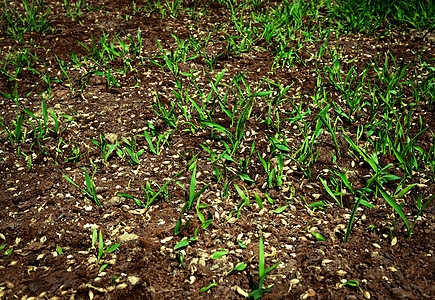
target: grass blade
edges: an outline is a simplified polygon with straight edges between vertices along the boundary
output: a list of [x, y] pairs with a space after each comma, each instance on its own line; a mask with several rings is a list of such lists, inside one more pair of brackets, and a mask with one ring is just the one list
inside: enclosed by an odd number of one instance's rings
[[401, 208], [379, 183], [377, 181], [375, 182], [378, 188], [385, 200], [389, 203], [402, 219], [404, 222], [407, 229], [408, 234], [409, 236], [411, 232], [410, 229], [408, 222]]

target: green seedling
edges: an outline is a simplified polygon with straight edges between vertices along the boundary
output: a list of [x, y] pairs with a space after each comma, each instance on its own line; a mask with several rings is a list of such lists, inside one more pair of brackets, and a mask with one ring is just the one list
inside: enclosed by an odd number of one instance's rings
[[337, 198], [337, 194], [341, 196], [342, 195], [341, 191], [340, 193], [336, 193], [332, 192], [332, 191], [329, 187], [326, 181], [320, 177], [319, 178], [320, 180], [325, 189], [330, 197], [333, 198], [340, 207], [343, 208], [343, 204], [342, 197], [339, 199]]
[[263, 288], [263, 283], [268, 273], [273, 270], [281, 264], [281, 262], [279, 262], [265, 270], [265, 258], [264, 247], [262, 233], [260, 230], [259, 252], [259, 281], [257, 287], [249, 294], [249, 298], [260, 299], [263, 295], [265, 293], [270, 292], [270, 287], [266, 288]]
[[186, 247], [191, 243], [189, 242], [193, 242], [197, 240], [197, 233], [200, 226], [199, 226], [195, 229], [194, 234], [194, 236], [188, 239], [184, 239], [182, 240], [174, 246], [174, 250], [177, 250]]
[[77, 163], [80, 159], [82, 157], [87, 154], [85, 153], [80, 153], [80, 151], [79, 147], [77, 143], [74, 143], [74, 144], [69, 151], [69, 157], [66, 157], [64, 161], [67, 162]]
[[261, 199], [257, 193], [255, 191], [254, 197], [255, 195], [256, 202], [260, 209], [261, 211], [263, 208], [263, 203]]
[[106, 164], [107, 166], [108, 159], [109, 157], [112, 153], [118, 146], [118, 145], [117, 141], [114, 145], [109, 145], [103, 133], [100, 133], [100, 140], [99, 142], [93, 139], [90, 139], [92, 143], [98, 147], [103, 157], [105, 165]]
[[220, 251], [216, 251], [211, 257], [211, 259], [216, 259], [221, 257], [227, 254], [228, 254], [229, 251], [225, 250], [224, 251], [221, 247]]
[[139, 157], [142, 155], [145, 149], [141, 149], [137, 151], [136, 135], [132, 135], [132, 136], [129, 140], [123, 137], [123, 140], [126, 146], [124, 149], [130, 157], [131, 158], [130, 163], [132, 166], [137, 165], [141, 164], [140, 163]]
[[23, 134], [22, 133], [22, 126], [24, 118], [24, 112], [20, 112], [22, 113], [17, 114], [17, 120], [13, 122], [12, 126], [9, 128], [6, 124], [3, 118], [1, 116], [0, 126], [4, 128], [5, 132], [7, 133], [8, 139], [11, 145], [18, 147], [18, 145], [22, 139]]
[[277, 162], [273, 167], [273, 165], [270, 158], [269, 157], [267, 161], [262, 157], [258, 151], [258, 156], [260, 160], [267, 175], [267, 188], [272, 188], [275, 186], [281, 187], [283, 183], [284, 174], [283, 171], [284, 166], [283, 155], [278, 153]]
[[50, 10], [48, 9], [44, 12], [42, 12], [44, 5], [44, 1], [33, 1], [22, 0], [22, 6], [24, 9], [24, 15], [15, 8], [12, 9], [6, 1], [4, 3], [4, 9], [2, 12], [3, 27], [5, 28], [5, 33], [11, 36], [19, 42], [24, 42], [23, 34], [28, 31], [34, 31], [44, 33], [49, 31], [51, 18], [48, 17]]
[[144, 203], [140, 200], [137, 198], [125, 193], [118, 193], [118, 196], [123, 197], [130, 199], [133, 199], [138, 206], [147, 209], [159, 198], [157, 198], [163, 191], [163, 193], [167, 193], [167, 187], [170, 182], [171, 182], [183, 172], [182, 170], [178, 173], [169, 180], [161, 187], [160, 187], [156, 184], [159, 189], [156, 193], [151, 187], [150, 183], [148, 181], [145, 186], [146, 187], [142, 186], [142, 188], [145, 193], [145, 198], [146, 202]]
[[56, 245], [56, 251], [58, 254], [59, 255], [63, 255], [64, 253], [62, 249], [59, 245]]
[[184, 206], [183, 206], [179, 217], [177, 220], [174, 230], [174, 235], [178, 235], [182, 233], [186, 227], [190, 224], [191, 220], [192, 219], [188, 219], [182, 227], [182, 218], [187, 209], [188, 203], [187, 201]]
[[[171, 126], [172, 128], [176, 129], [178, 121], [176, 116], [175, 115], [175, 106], [174, 102], [171, 102], [171, 109], [169, 110], [166, 108], [161, 99], [158, 93], [156, 93], [156, 97], [157, 101], [153, 105], [154, 112], [167, 124]], [[158, 109], [160, 111], [157, 111], [157, 107]]]
[[240, 145], [244, 137], [246, 121], [250, 118], [253, 106], [255, 103], [255, 97], [261, 97], [266, 96], [272, 93], [272, 91], [266, 91], [262, 92], [255, 93], [249, 96], [250, 99], [246, 102], [243, 110], [237, 122], [235, 132], [234, 134], [224, 127], [218, 124], [208, 120], [200, 120], [202, 124], [208, 126], [214, 130], [218, 131], [222, 133], [227, 137], [231, 144], [231, 150], [229, 154], [232, 157]]
[[240, 246], [241, 249], [245, 249], [247, 246], [243, 244], [243, 241], [239, 240], [237, 241], [239, 246]]
[[328, 203], [325, 201], [317, 201], [319, 202], [315, 202], [308, 205], [308, 207], [312, 208], [314, 213], [317, 209], [323, 210], [327, 210], [328, 208]]
[[[161, 146], [166, 143], [169, 147], [169, 143], [168, 140], [172, 134], [173, 131], [169, 131], [162, 134], [156, 132], [155, 128], [152, 124], [148, 122], [148, 126], [150, 130], [151, 134], [151, 137], [150, 134], [146, 131], [144, 131], [144, 136], [152, 153], [156, 155], [160, 155], [162, 148]], [[155, 140], [155, 147], [153, 141], [153, 140]]]
[[[108, 254], [116, 250], [121, 245], [118, 243], [116, 243], [110, 246], [105, 246], [104, 243], [101, 230], [99, 231], [99, 235], [97, 230], [94, 226], [92, 234], [92, 242], [90, 250], [95, 247], [98, 239], [98, 242], [97, 262], [100, 263], [101, 259], [105, 257]], [[99, 268], [99, 273], [101, 273], [108, 265], [109, 264], [104, 264]]]
[[77, 20], [81, 26], [82, 24], [82, 20], [81, 20], [86, 10], [87, 11], [95, 11], [99, 9], [100, 8], [91, 8], [88, 3], [84, 0], [79, 0], [75, 2], [74, 1], [74, 6], [71, 6], [69, 1], [68, 0], [64, 0], [64, 6], [66, 11], [66, 15], [67, 15], [73, 20]]
[[209, 204], [201, 204], [200, 201], [200, 197], [198, 197], [197, 200], [196, 206], [196, 210], [198, 217], [200, 220], [202, 224], [202, 228], [205, 229], [210, 225], [213, 219], [213, 215], [209, 212], [206, 220], [205, 218], [201, 211], [201, 209], [204, 209], [210, 206]]
[[422, 205], [421, 199], [422, 201], [422, 195], [419, 195], [418, 199], [417, 197], [417, 202], [416, 206], [418, 211], [416, 216], [413, 222], [407, 237], [411, 237], [414, 227], [416, 223], [419, 219], [423, 211], [430, 202], [435, 198], [435, 194], [434, 194]]
[[243, 262], [240, 263], [235, 267], [226, 273], [225, 276], [227, 276], [231, 273], [237, 271], [242, 271], [248, 266]]
[[245, 190], [246, 194], [241, 190], [239, 186], [235, 184], [234, 186], [239, 195], [242, 199], [242, 200], [246, 206], [250, 207], [249, 194], [245, 186], [243, 186], [244, 190]]
[[341, 284], [344, 286], [349, 285], [347, 286], [357, 287], [363, 294], [364, 292], [360, 286], [358, 281], [356, 280], [349, 280]]
[[201, 288], [200, 291], [202, 293], [207, 291], [213, 287], [218, 286], [218, 285], [214, 280], [213, 283], [206, 287]]
[[94, 176], [96, 172], [96, 168], [91, 159], [91, 164], [94, 168], [94, 170], [91, 177], [86, 171], [85, 174], [85, 182], [87, 190], [84, 189], [77, 185], [73, 180], [69, 178], [66, 174], [62, 173], [64, 177], [68, 181], [83, 192], [99, 206], [101, 206], [101, 204], [97, 196], [96, 189], [94, 181]]
[[284, 206], [280, 207], [275, 210], [270, 212], [270, 213], [275, 214], [279, 214], [285, 211], [285, 209], [289, 206]]
[[310, 231], [308, 227], [308, 226], [310, 222], [309, 220], [306, 225], [306, 228], [307, 232], [311, 233], [316, 240], [319, 241], [325, 241], [326, 239], [325, 237], [318, 233], [314, 231]]
[[192, 170], [192, 174], [190, 186], [189, 195], [188, 205], [187, 209], [190, 210], [195, 200], [199, 198], [204, 191], [211, 185], [209, 184], [207, 185], [202, 188], [197, 192], [195, 192], [196, 188], [196, 182], [197, 184], [196, 177], [196, 170], [197, 166], [196, 165], [196, 161], [190, 165], [189, 170]]
[[364, 205], [365, 207], [372, 208], [375, 206], [371, 204], [370, 204], [366, 194], [374, 192], [367, 186], [361, 189], [356, 191], [356, 195], [357, 201], [356, 201], [347, 225], [344, 240], [344, 242], [347, 243], [350, 233], [353, 227], [354, 222], [356, 213], [360, 204]]
[[[57, 57], [57, 55], [55, 55], [56, 58], [59, 64], [59, 66], [62, 72], [63, 76], [65, 76], [69, 83], [71, 93], [74, 94], [74, 85], [67, 72], [67, 68], [66, 63]], [[62, 81], [64, 81], [63, 78]]]

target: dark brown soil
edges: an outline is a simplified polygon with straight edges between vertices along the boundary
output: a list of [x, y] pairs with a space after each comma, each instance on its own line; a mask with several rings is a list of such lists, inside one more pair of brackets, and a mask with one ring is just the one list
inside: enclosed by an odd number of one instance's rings
[[[266, 123], [269, 104], [258, 98], [246, 127], [246, 135], [234, 158], [247, 159], [253, 142], [255, 150], [246, 173], [256, 183], [252, 184], [236, 177], [229, 186], [229, 196], [223, 197], [223, 182], [217, 182], [210, 156], [201, 145], [209, 144], [219, 155], [226, 149], [218, 132], [200, 124], [198, 111], [193, 108], [190, 122], [198, 129], [194, 131], [176, 105], [177, 129], [166, 123], [156, 113], [157, 94], [168, 111], [175, 100], [176, 83], [167, 66], [162, 69], [150, 60], [165, 64], [155, 39], [159, 39], [162, 49], [173, 50], [177, 43], [171, 33], [184, 40], [190, 37], [197, 41], [211, 40], [203, 50], [211, 56], [219, 55], [212, 73], [203, 55], [179, 65], [182, 73], [198, 70], [196, 82], [206, 97], [212, 90], [210, 84], [225, 69], [222, 83], [230, 84], [234, 76], [243, 73], [246, 86], [240, 80], [241, 93], [275, 89], [264, 80], [290, 87], [284, 96], [291, 99], [276, 106], [282, 120], [295, 117], [292, 102], [311, 112], [303, 118], [308, 125], [321, 111], [312, 99], [319, 89], [317, 78], [323, 76], [328, 101], [342, 102], [325, 75], [315, 72], [333, 61], [330, 53], [321, 59], [309, 58], [322, 47], [323, 41], [307, 41], [300, 30], [294, 37], [303, 45], [298, 54], [306, 64], [296, 61], [294, 67], [272, 68], [275, 53], [272, 46], [259, 38], [248, 52], [227, 51], [228, 42], [222, 30], [213, 31], [220, 25], [228, 34], [237, 35], [226, 7], [214, 1], [182, 1], [183, 7], [198, 10], [208, 6], [207, 11], [195, 21], [183, 10], [175, 18], [143, 10], [135, 12], [131, 1], [86, 1], [88, 9], [82, 8], [83, 15], [73, 19], [65, 13], [63, 1], [45, 1], [45, 8], [50, 8], [50, 29], [46, 32], [26, 31], [21, 42], [15, 40], [3, 29], [0, 36], [1, 60], [26, 50], [38, 57], [26, 64], [15, 80], [8, 77], [16, 68], [10, 63], [0, 73], [0, 91], [6, 95], [11, 94], [16, 82], [19, 103], [42, 120], [41, 95], [59, 119], [59, 132], [53, 132], [54, 122], [49, 113], [50, 132], [38, 144], [26, 122], [28, 138], [19, 144], [20, 154], [4, 132], [0, 138], [0, 245], [6, 245], [0, 253], [0, 299], [243, 299], [258, 286], [260, 234], [263, 238], [266, 267], [282, 262], [265, 277], [264, 286], [272, 289], [262, 297], [266, 299], [429, 299], [435, 298], [434, 271], [434, 204], [427, 206], [409, 239], [400, 217], [391, 235], [389, 226], [395, 222], [396, 214], [380, 195], [372, 194], [373, 209], [358, 210], [356, 223], [346, 244], [343, 240], [354, 198], [344, 196], [344, 208], [340, 208], [326, 192], [319, 178], [330, 178], [332, 169], [351, 170], [356, 188], [364, 187], [371, 172], [370, 165], [348, 152], [349, 145], [342, 134], [336, 134], [341, 153], [336, 165], [333, 161], [336, 150], [332, 137], [325, 129], [315, 146], [316, 159], [311, 166], [311, 178], [307, 177], [295, 161], [287, 157], [285, 162], [283, 186], [266, 187], [267, 175], [258, 157], [257, 152], [273, 159], [268, 137], [283, 131], [289, 148], [296, 152], [304, 139], [296, 125], [302, 122], [282, 121], [279, 129]], [[404, 32], [388, 32], [385, 36], [339, 35], [331, 34], [329, 44], [337, 49], [360, 70], [365, 69], [372, 58], [379, 57], [383, 62], [387, 53], [404, 62], [416, 62], [419, 53], [424, 61], [434, 57], [434, 38], [411, 30]], [[100, 68], [122, 69], [129, 64], [125, 76], [113, 71], [120, 86], [108, 84], [105, 77], [97, 74], [83, 75], [93, 70], [102, 70], [89, 60], [91, 55], [80, 43], [90, 48], [107, 34], [107, 41], [136, 39], [139, 27], [143, 41], [141, 59], [130, 53], [124, 58], [116, 57]], [[99, 148], [90, 141], [99, 139], [100, 132], [112, 143], [136, 136], [137, 150], [144, 149], [139, 165], [132, 165], [127, 155], [120, 157], [113, 153], [105, 164]], [[214, 220], [204, 230], [195, 208], [182, 214], [182, 224], [190, 223], [179, 235], [173, 234], [183, 206], [188, 201], [192, 172], [188, 164], [196, 157], [197, 190], [210, 184], [201, 196], [202, 214]], [[411, 224], [416, 214], [415, 201], [421, 193], [426, 200], [435, 190], [434, 176], [429, 169], [414, 173], [408, 183], [419, 183], [403, 199], [403, 210]], [[435, 110], [428, 99], [421, 99], [416, 109], [413, 131], [418, 132], [419, 116], [429, 129], [417, 141], [422, 148], [434, 147], [430, 132], [435, 132]], [[148, 182], [155, 191], [180, 172], [179, 176], [168, 184], [168, 197], [158, 196], [149, 209], [140, 208], [134, 200], [117, 195], [124, 192], [146, 202], [144, 188]], [[85, 189], [84, 174], [93, 172], [91, 161], [96, 165], [95, 181], [100, 207], [66, 179], [63, 174]], [[150, 132], [150, 122], [157, 132], [171, 135], [157, 156], [151, 150], [143, 134], [145, 130]], [[5, 124], [14, 124], [19, 110], [12, 100], [1, 97], [0, 112]], [[119, 248], [98, 260], [98, 243], [92, 248], [93, 227], [101, 231], [105, 245], [120, 244]], [[231, 130], [231, 120], [215, 102], [213, 121]], [[236, 211], [241, 199], [234, 185], [247, 187], [251, 206], [243, 206], [238, 219]], [[373, 121], [364, 117], [349, 127], [344, 120], [340, 124], [350, 136], [355, 137], [359, 126]], [[198, 238], [180, 250], [173, 249], [183, 238], [193, 238], [196, 233]], [[325, 199], [330, 205], [315, 211], [306, 205]], [[382, 166], [397, 162], [391, 153], [379, 157]], [[60, 69], [58, 59], [65, 62], [74, 91]], [[201, 102], [199, 92], [190, 84], [190, 95], [197, 104]], [[247, 265], [246, 270], [227, 273], [242, 261]], [[73, 67], [72, 52], [83, 62], [80, 67]], [[50, 91], [41, 74], [48, 74], [52, 78]], [[256, 192], [263, 201], [264, 207], [261, 211], [254, 198]], [[347, 280], [356, 280], [361, 289], [343, 284]], [[229, 253], [213, 260], [212, 255], [222, 249]], [[234, 90], [228, 101], [232, 108], [238, 92]], [[310, 231], [319, 233], [327, 239], [318, 242]], [[238, 163], [226, 160], [226, 165], [237, 171]], [[138, 8], [148, 7], [148, 1], [135, 1]], [[214, 282], [218, 285], [205, 292], [199, 291]], [[366, 74], [375, 85], [376, 72]], [[222, 95], [229, 89], [221, 84], [218, 88]], [[282, 213], [271, 213], [282, 206], [288, 206]], [[342, 63], [346, 75], [350, 66]], [[273, 204], [266, 200], [265, 192], [273, 200]], [[391, 173], [401, 176], [403, 171], [398, 170]], [[405, 89], [410, 100], [413, 92]], [[396, 185], [387, 186], [393, 192]]]

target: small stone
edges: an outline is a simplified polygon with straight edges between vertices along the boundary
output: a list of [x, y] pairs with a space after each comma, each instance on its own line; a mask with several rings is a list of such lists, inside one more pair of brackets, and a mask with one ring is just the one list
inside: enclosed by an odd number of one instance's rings
[[231, 217], [227, 222], [231, 224], [233, 224], [237, 222], [239, 220], [237, 218]]
[[105, 192], [108, 191], [108, 187], [96, 187], [96, 189], [95, 189], [97, 194], [100, 194]]
[[219, 265], [216, 264], [214, 265], [210, 268], [211, 271], [215, 271], [215, 270], [219, 269]]
[[201, 257], [199, 260], [199, 265], [203, 266], [204, 268], [206, 265], [205, 259]]
[[249, 297], [249, 293], [248, 293], [245, 291], [240, 287], [236, 285], [236, 286], [231, 287], [231, 289], [236, 291], [237, 293], [243, 297], [247, 298]]
[[299, 297], [302, 299], [306, 299], [310, 297], [314, 297], [316, 294], [316, 293], [313, 289], [309, 289], [309, 290], [304, 293], [304, 294]]
[[140, 278], [136, 276], [128, 276], [127, 280], [133, 285], [136, 285], [140, 280]]
[[371, 297], [370, 292], [366, 291], [364, 291], [364, 294], [363, 292], [365, 298], [368, 299], [372, 298]]
[[106, 204], [115, 206], [120, 204], [121, 202], [121, 198], [117, 196], [115, 196], [111, 197], [107, 202], [106, 200]]
[[114, 133], [107, 133], [105, 136], [106, 140], [108, 140], [111, 144], [115, 144], [116, 140], [117, 142], [118, 135]]
[[162, 242], [160, 243], [164, 244], [169, 241], [173, 239], [173, 236], [169, 236], [159, 241]]
[[121, 241], [121, 243], [130, 241], [135, 240], [139, 238], [139, 236], [133, 233], [126, 233], [128, 234], [124, 234], [118, 237], [119, 241], [120, 243]]

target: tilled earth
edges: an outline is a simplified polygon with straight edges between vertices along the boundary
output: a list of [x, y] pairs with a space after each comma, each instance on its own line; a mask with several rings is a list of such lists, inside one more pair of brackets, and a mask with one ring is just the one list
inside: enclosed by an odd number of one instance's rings
[[[42, 119], [41, 94], [45, 95], [46, 104], [59, 118], [59, 132], [50, 132], [37, 146], [32, 136], [20, 143], [20, 156], [4, 131], [0, 139], [0, 176], [2, 184], [0, 195], [0, 245], [5, 245], [0, 256], [0, 299], [196, 299], [201, 298], [234, 299], [245, 298], [258, 284], [260, 234], [263, 238], [266, 268], [280, 262], [279, 266], [267, 274], [264, 285], [273, 287], [264, 299], [431, 299], [435, 296], [434, 273], [435, 259], [433, 249], [434, 226], [433, 203], [428, 206], [415, 226], [412, 236], [408, 239], [403, 223], [399, 220], [392, 235], [389, 228], [395, 219], [395, 213], [379, 195], [371, 200], [375, 208], [358, 211], [356, 224], [347, 243], [342, 242], [352, 207], [352, 197], [344, 196], [344, 208], [340, 208], [326, 193], [319, 179], [328, 177], [328, 168], [333, 168], [334, 141], [324, 132], [315, 147], [318, 156], [311, 166], [311, 180], [305, 175], [292, 158], [284, 161], [285, 176], [282, 185], [267, 188], [267, 175], [258, 158], [257, 152], [273, 159], [268, 138], [278, 130], [267, 125], [268, 103], [257, 101], [247, 122], [245, 137], [235, 156], [247, 160], [254, 140], [255, 148], [247, 172], [254, 185], [235, 177], [229, 187], [229, 197], [222, 196], [223, 183], [216, 180], [209, 153], [201, 146], [208, 144], [219, 154], [225, 150], [221, 137], [199, 122], [199, 115], [194, 108], [190, 121], [197, 131], [180, 116], [176, 130], [155, 114], [157, 95], [168, 111], [175, 100], [176, 83], [167, 66], [162, 68], [147, 58], [164, 65], [156, 40], [167, 50], [174, 49], [176, 42], [171, 33], [183, 40], [191, 37], [202, 42], [210, 38], [204, 49], [209, 56], [218, 56], [212, 72], [203, 54], [180, 65], [181, 72], [198, 71], [197, 83], [206, 96], [212, 91], [208, 78], [214, 80], [225, 69], [222, 82], [229, 85], [236, 74], [244, 74], [243, 95], [248, 88], [272, 89], [264, 81], [279, 82], [282, 87], [291, 86], [285, 95], [310, 111], [304, 118], [307, 124], [321, 111], [311, 98], [318, 92], [316, 67], [331, 64], [332, 56], [317, 60], [309, 55], [322, 47], [323, 41], [307, 42], [301, 32], [295, 32], [296, 38], [304, 44], [298, 54], [304, 62], [290, 67], [273, 68], [274, 54], [272, 47], [258, 38], [250, 51], [239, 53], [227, 51], [226, 37], [217, 27], [224, 28], [228, 34], [237, 35], [227, 9], [215, 1], [201, 3], [197, 9], [208, 6], [207, 11], [193, 20], [185, 11], [174, 17], [139, 10], [134, 13], [131, 1], [86, 1], [88, 8], [81, 17], [69, 18], [61, 1], [45, 1], [50, 10], [50, 30], [45, 33], [26, 31], [21, 42], [14, 41], [5, 31], [1, 32], [1, 56], [26, 50], [37, 55], [38, 60], [29, 62], [15, 80], [8, 80], [5, 72], [1, 73], [0, 91], [8, 95], [16, 82], [20, 104]], [[390, 32], [382, 36], [330, 35], [329, 45], [338, 49], [362, 71], [374, 57], [385, 58], [385, 52], [411, 63], [421, 51], [423, 61], [434, 57], [434, 35], [411, 31]], [[107, 34], [107, 41], [132, 37], [136, 40], [139, 27], [142, 39], [141, 60], [132, 56], [108, 61], [112, 70], [121, 69], [129, 63], [125, 76], [117, 75], [117, 84], [108, 84], [106, 78], [97, 74], [83, 75], [90, 71], [89, 53], [82, 44], [90, 48]], [[106, 163], [91, 139], [98, 140], [101, 132], [111, 144], [136, 136], [137, 150], [144, 149], [137, 165], [113, 152]], [[204, 230], [194, 208], [183, 213], [181, 220], [183, 225], [189, 223], [179, 235], [173, 235], [183, 206], [188, 199], [192, 173], [189, 163], [196, 158], [197, 191], [210, 183], [201, 196], [202, 213], [213, 219]], [[341, 155], [337, 163], [345, 170], [351, 170], [355, 186], [363, 186], [370, 171], [369, 166], [347, 153], [349, 145], [342, 135], [337, 134]], [[427, 196], [434, 192], [433, 174], [417, 171], [411, 179], [418, 184], [404, 199], [403, 209], [411, 223], [416, 214], [415, 199], [422, 193]], [[179, 172], [178, 176], [168, 184], [168, 197], [161, 196], [147, 209], [138, 206], [134, 200], [117, 195], [124, 192], [146, 202], [143, 188], [148, 182], [155, 191]], [[430, 131], [435, 131], [435, 110], [422, 100], [416, 109], [416, 114], [429, 129], [418, 138], [423, 148], [432, 142]], [[85, 189], [84, 174], [94, 172], [90, 158], [95, 165], [95, 185], [100, 207], [66, 179], [63, 173]], [[151, 125], [160, 133], [170, 133], [168, 143], [162, 143], [160, 154], [153, 154], [143, 134]], [[303, 140], [295, 124], [283, 121], [279, 130], [285, 132], [288, 147], [297, 152]], [[121, 244], [117, 249], [98, 260], [98, 242], [92, 247], [93, 227], [101, 231], [105, 245]], [[9, 98], [1, 97], [1, 115], [7, 125], [17, 118], [17, 107]], [[233, 184], [246, 187], [252, 205], [243, 207], [238, 218], [236, 211], [241, 199]], [[213, 120], [228, 129], [232, 120], [216, 105]], [[282, 119], [290, 117], [294, 108], [290, 101], [284, 101], [275, 107], [282, 112]], [[330, 203], [328, 208], [314, 210], [306, 205], [324, 199]], [[71, 64], [68, 70], [71, 82], [62, 75], [58, 60]], [[88, 60], [77, 67], [72, 66], [71, 52], [81, 59], [88, 54]], [[183, 239], [197, 235], [196, 239], [180, 250], [173, 248]], [[331, 85], [324, 87], [332, 101], [341, 102]], [[380, 165], [395, 163], [392, 155], [380, 156]], [[50, 92], [41, 74], [64, 79], [51, 81]], [[244, 270], [227, 273], [242, 261], [248, 265]], [[352, 124], [346, 131], [354, 138], [358, 124]], [[254, 198], [255, 193], [263, 200], [264, 207], [261, 211]], [[223, 250], [229, 252], [213, 260], [213, 253]], [[317, 241], [311, 231], [321, 234], [326, 241]], [[136, 1], [136, 7], [147, 7], [148, 1]], [[360, 287], [341, 284], [354, 279]], [[229, 166], [237, 170], [237, 162], [226, 160]], [[195, 2], [184, 1], [184, 7], [193, 8]], [[288, 207], [281, 213], [272, 213], [283, 205]], [[216, 286], [204, 292], [199, 291], [215, 282]], [[217, 90], [223, 94], [228, 88], [222, 85]], [[50, 129], [55, 125], [53, 119], [49, 116]], [[364, 125], [368, 121], [363, 117], [359, 122]]]

